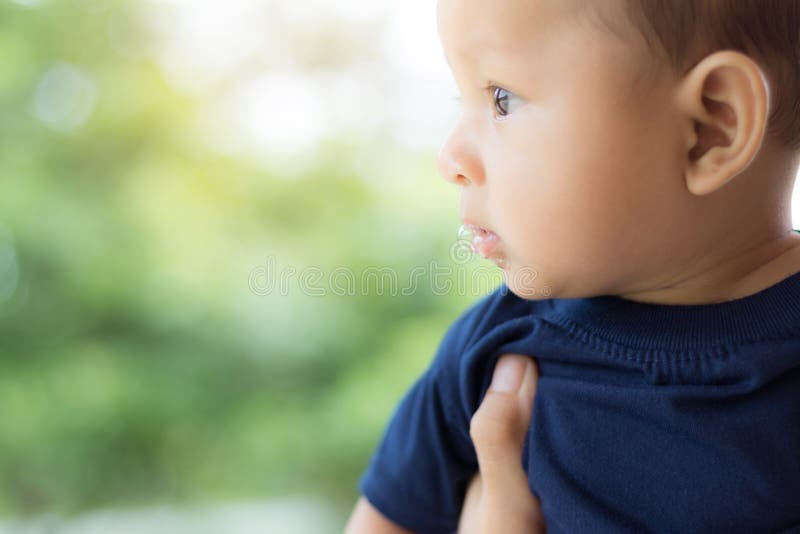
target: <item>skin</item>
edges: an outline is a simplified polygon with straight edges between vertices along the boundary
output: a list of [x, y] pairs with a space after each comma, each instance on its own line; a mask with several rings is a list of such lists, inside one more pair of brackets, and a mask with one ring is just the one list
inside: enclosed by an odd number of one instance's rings
[[[640, 35], [631, 26], [612, 33], [598, 21], [595, 3], [573, 0], [438, 0], [438, 34], [464, 103], [460, 119], [443, 145], [437, 162], [441, 176], [459, 186], [462, 219], [497, 233], [507, 287], [522, 298], [572, 298], [613, 295], [640, 302], [682, 305], [722, 302], [754, 294], [800, 271], [800, 237], [791, 227], [791, 191], [800, 161], [797, 154], [765, 134], [774, 88], [755, 58], [729, 49], [698, 56], [679, 74], [650, 57]], [[480, 459], [480, 472], [471, 484], [462, 514], [461, 532], [535, 532], [544, 526], [536, 500], [521, 484], [520, 447], [515, 440], [519, 413], [500, 410], [490, 426], [494, 432], [471, 432]], [[346, 532], [409, 532], [390, 523], [361, 498]], [[608, 20], [625, 21], [620, 0], [601, 3]], [[514, 513], [505, 505], [527, 500], [530, 510]], [[492, 87], [508, 100], [495, 102]]]

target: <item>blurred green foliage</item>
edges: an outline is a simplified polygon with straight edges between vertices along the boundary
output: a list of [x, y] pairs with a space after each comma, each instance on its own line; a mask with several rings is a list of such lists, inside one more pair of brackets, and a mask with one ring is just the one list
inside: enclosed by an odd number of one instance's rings
[[[180, 94], [167, 84], [151, 56], [125, 57], [108, 44], [106, 27], [110, 16], [124, 16], [135, 30], [138, 10], [120, 1], [51, 1], [33, 8], [0, 1], [0, 244], [5, 252], [0, 274], [0, 514], [19, 516], [44, 512], [69, 513], [107, 505], [196, 502], [319, 492], [349, 508], [356, 496], [356, 483], [396, 402], [429, 361], [445, 329], [465, 306], [490, 289], [436, 294], [424, 278], [412, 295], [380, 294], [376, 284], [353, 295], [308, 296], [292, 281], [286, 294], [258, 294], [249, 284], [253, 270], [273, 260], [278, 268], [316, 266], [325, 273], [342, 266], [358, 273], [369, 266], [392, 267], [402, 281], [415, 266], [454, 265], [449, 256], [458, 219], [456, 194], [435, 177], [434, 154], [414, 154], [393, 145], [388, 135], [362, 139], [326, 139], [315, 153], [303, 155], [303, 171], [290, 174], [280, 162], [271, 167], [218, 154], [206, 146], [193, 129], [201, 99]], [[56, 64], [76, 65], [91, 76], [97, 88], [93, 109], [85, 125], [62, 132], [36, 119], [33, 100], [44, 74]]]

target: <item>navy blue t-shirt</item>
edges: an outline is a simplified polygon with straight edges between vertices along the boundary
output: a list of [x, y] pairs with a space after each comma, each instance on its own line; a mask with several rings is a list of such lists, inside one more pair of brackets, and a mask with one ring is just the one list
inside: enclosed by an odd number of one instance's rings
[[548, 533], [662, 532], [667, 533], [749, 533], [800, 532], [800, 277], [798, 273], [754, 295], [722, 303], [686, 306], [640, 303], [611, 296], [533, 301], [518, 298], [503, 285], [464, 312], [447, 331], [430, 366], [401, 400], [359, 485], [362, 494], [387, 518], [418, 533], [450, 533], [456, 530], [466, 486], [479, 464], [469, 434], [469, 422], [487, 390], [497, 358], [506, 352], [534, 356], [541, 371], [522, 459], [532, 493], [540, 499]]

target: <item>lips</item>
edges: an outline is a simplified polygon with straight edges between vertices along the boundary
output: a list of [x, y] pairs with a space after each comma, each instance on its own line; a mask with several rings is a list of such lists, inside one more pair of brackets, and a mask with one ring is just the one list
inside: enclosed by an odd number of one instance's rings
[[479, 226], [469, 223], [464, 223], [459, 230], [459, 237], [469, 241], [472, 249], [483, 257], [488, 259], [492, 259], [492, 255], [496, 250], [500, 242], [500, 238], [494, 232]]

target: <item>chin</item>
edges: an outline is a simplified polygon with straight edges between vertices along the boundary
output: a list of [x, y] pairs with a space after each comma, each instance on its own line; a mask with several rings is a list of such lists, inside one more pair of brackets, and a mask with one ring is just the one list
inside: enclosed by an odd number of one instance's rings
[[538, 271], [530, 267], [516, 267], [512, 265], [508, 265], [502, 271], [503, 278], [504, 282], [510, 291], [522, 299], [531, 300], [541, 300], [553, 298], [553, 291], [551, 286], [540, 276]]

